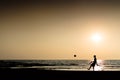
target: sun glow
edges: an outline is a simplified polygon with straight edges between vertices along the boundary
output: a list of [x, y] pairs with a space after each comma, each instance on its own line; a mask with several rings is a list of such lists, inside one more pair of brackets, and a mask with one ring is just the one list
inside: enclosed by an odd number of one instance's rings
[[95, 42], [100, 42], [102, 39], [101, 35], [97, 33], [92, 36], [92, 40]]

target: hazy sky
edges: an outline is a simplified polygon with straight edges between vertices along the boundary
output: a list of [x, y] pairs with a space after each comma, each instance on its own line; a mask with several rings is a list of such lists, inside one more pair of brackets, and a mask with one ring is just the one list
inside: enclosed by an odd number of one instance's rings
[[[72, 2], [70, 1], [62, 2], [58, 1], [54, 2], [55, 1], [49, 2], [51, 1], [41, 2], [33, 2], [35, 1], [29, 2], [29, 0], [26, 2], [24, 1], [20, 3], [19, 1], [7, 2], [2, 2], [0, 14], [0, 59], [90, 59], [92, 58], [93, 54], [97, 55], [98, 59], [120, 59], [120, 8], [119, 3], [115, 2], [116, 3], [110, 2], [101, 2], [98, 0], [96, 2], [84, 1], [76, 1]], [[99, 42], [95, 42], [95, 41], [91, 39], [93, 35], [97, 34], [96, 33], [100, 35], [101, 39]], [[76, 58], [72, 57], [75, 53], [77, 56]]]

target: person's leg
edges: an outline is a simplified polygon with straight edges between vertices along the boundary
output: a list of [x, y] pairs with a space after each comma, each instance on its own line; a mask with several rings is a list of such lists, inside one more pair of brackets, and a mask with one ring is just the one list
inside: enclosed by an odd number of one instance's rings
[[94, 70], [94, 65], [93, 67], [93, 72]]
[[90, 64], [90, 67], [87, 69], [90, 70], [91, 66]]

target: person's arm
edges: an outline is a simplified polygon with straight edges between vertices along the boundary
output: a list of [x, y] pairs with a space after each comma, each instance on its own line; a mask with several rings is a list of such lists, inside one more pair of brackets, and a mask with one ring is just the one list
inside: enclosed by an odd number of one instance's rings
[[97, 62], [97, 59], [96, 61], [96, 65], [99, 66]]
[[92, 64], [93, 62], [94, 61], [90, 61], [89, 64]]

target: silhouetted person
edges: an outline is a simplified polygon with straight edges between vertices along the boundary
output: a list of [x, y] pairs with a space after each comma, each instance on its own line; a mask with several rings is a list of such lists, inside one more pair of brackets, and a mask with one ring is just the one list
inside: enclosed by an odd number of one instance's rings
[[94, 70], [94, 68], [97, 63], [98, 66], [97, 61], [96, 55], [92, 56], [94, 57], [94, 62], [93, 60], [89, 68], [88, 69], [88, 70], [92, 69], [90, 68], [93, 67], [93, 72]]

